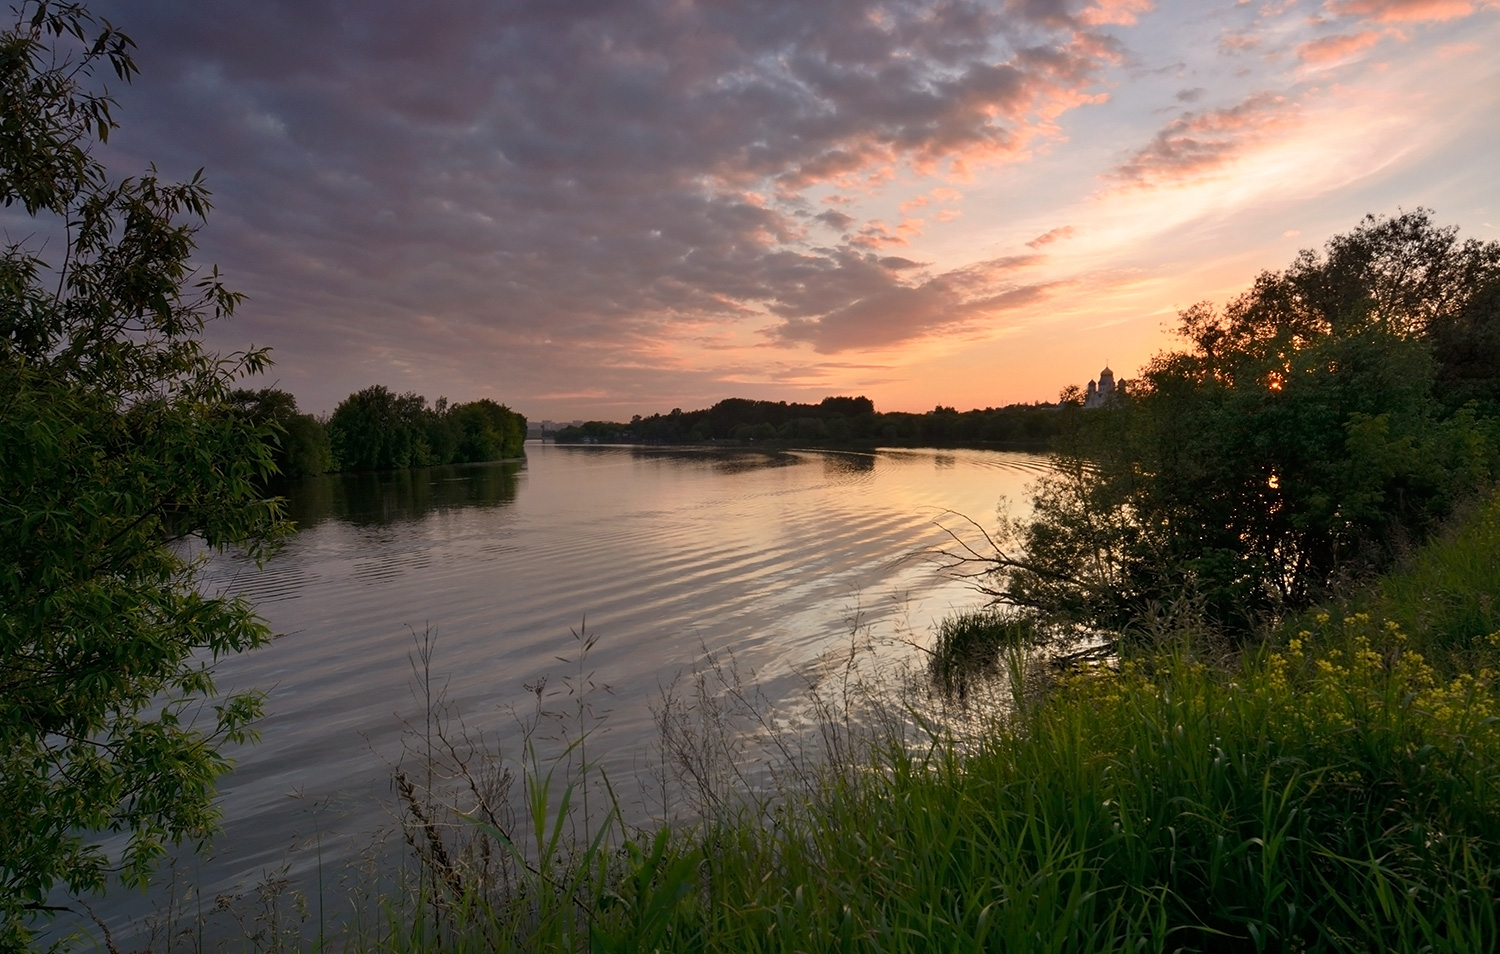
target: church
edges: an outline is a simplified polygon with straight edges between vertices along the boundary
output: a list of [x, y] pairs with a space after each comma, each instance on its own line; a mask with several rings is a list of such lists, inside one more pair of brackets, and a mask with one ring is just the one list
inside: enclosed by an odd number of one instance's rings
[[1097, 380], [1089, 380], [1084, 399], [1084, 407], [1089, 408], [1102, 407], [1112, 402], [1118, 394], [1123, 396], [1126, 382], [1122, 380], [1117, 384], [1115, 380], [1113, 371], [1107, 366], [1101, 371]]

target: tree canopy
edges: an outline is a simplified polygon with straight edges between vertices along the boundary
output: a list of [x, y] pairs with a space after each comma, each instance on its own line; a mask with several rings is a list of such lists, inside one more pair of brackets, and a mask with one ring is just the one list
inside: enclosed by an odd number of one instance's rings
[[377, 384], [353, 394], [340, 403], [326, 424], [338, 468], [347, 471], [386, 470], [439, 464], [480, 462], [523, 457], [527, 425], [525, 417], [489, 399], [454, 405], [442, 397], [430, 408], [423, 396], [410, 392], [399, 395]]
[[[136, 178], [110, 179], [95, 149], [115, 127], [112, 101], [97, 74], [106, 70], [122, 81], [135, 74], [130, 38], [77, 4], [33, 0], [14, 7], [15, 19], [0, 35], [0, 201], [28, 217], [30, 237], [0, 251], [0, 806], [0, 947], [24, 946], [56, 885], [75, 893], [100, 891], [113, 876], [141, 884], [169, 842], [206, 837], [214, 828], [213, 783], [228, 767], [218, 744], [246, 738], [259, 704], [255, 695], [216, 698], [209, 668], [213, 658], [264, 642], [268, 630], [244, 601], [205, 594], [196, 585], [195, 549], [236, 546], [262, 556], [286, 528], [276, 503], [259, 490], [273, 466], [271, 430], [230, 407], [233, 382], [267, 365], [261, 350], [222, 358], [205, 350], [200, 335], [206, 322], [231, 315], [241, 298], [192, 262], [195, 232], [210, 206], [203, 179], [165, 182], [152, 170]], [[102, 832], [123, 832], [122, 849], [110, 856], [97, 843]], [[207, 719], [189, 714], [210, 699]]]
[[560, 429], [555, 436], [558, 442], [681, 444], [714, 441], [755, 441], [776, 440], [815, 444], [874, 443], [920, 444], [989, 443], [1040, 444], [1059, 432], [1065, 420], [1054, 404], [1022, 404], [961, 412], [941, 405], [923, 414], [896, 412], [878, 413], [868, 397], [830, 396], [815, 404], [730, 398], [705, 409], [637, 417], [627, 424], [595, 421]]
[[1078, 417], [1082, 426], [1057, 456], [1057, 474], [1037, 487], [1032, 519], [1011, 522], [992, 565], [991, 593], [1063, 632], [1120, 632], [1169, 606], [1188, 606], [1229, 631], [1248, 635], [1262, 623], [1319, 599], [1334, 582], [1385, 567], [1496, 473], [1495, 364], [1483, 356], [1500, 332], [1495, 286], [1500, 274], [1500, 243], [1460, 242], [1454, 229], [1437, 227], [1425, 209], [1386, 218], [1367, 217], [1353, 232], [1330, 239], [1321, 254], [1305, 250], [1285, 271], [1265, 273], [1221, 311], [1204, 302], [1181, 313], [1184, 347], [1157, 355], [1118, 405]]
[[319, 475], [336, 469], [326, 428], [316, 417], [299, 411], [295, 399], [290, 393], [274, 388], [254, 390], [240, 388], [230, 394], [230, 402], [258, 425], [269, 425], [276, 443], [272, 458], [278, 473], [291, 478]]

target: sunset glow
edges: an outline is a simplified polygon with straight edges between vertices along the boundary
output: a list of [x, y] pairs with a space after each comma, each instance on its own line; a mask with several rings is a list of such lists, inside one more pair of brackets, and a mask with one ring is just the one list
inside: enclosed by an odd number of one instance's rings
[[1366, 215], [1424, 206], [1471, 238], [1500, 238], [1500, 186], [1491, 169], [1500, 146], [1500, 4], [1489, 0], [1096, 0], [922, 0], [710, 3], [687, 0], [257, 3], [116, 3], [98, 9], [136, 38], [143, 76], [117, 93], [122, 127], [106, 160], [121, 175], [155, 164], [177, 178], [203, 167], [216, 201], [199, 246], [249, 300], [232, 323], [212, 331], [217, 348], [271, 345], [277, 363], [269, 379], [317, 413], [370, 383], [463, 401], [490, 396], [535, 419], [628, 418], [735, 396], [789, 401], [862, 393], [887, 412], [1050, 400], [1109, 365], [1125, 379], [1171, 341], [1177, 311], [1205, 298], [1220, 302]]

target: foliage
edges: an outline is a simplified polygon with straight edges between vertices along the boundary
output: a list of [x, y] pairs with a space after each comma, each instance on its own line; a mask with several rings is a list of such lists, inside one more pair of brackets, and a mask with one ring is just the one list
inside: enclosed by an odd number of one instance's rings
[[634, 418], [629, 424], [593, 421], [560, 429], [555, 438], [562, 443], [629, 443], [676, 444], [726, 440], [744, 442], [779, 440], [806, 444], [889, 443], [925, 445], [981, 442], [1039, 444], [1058, 434], [1064, 417], [1053, 404], [1019, 405], [961, 412], [943, 405], [923, 414], [895, 412], [877, 413], [867, 397], [826, 397], [818, 405], [728, 398], [706, 409]]
[[452, 406], [447, 412], [458, 434], [458, 439], [453, 458], [453, 462], [477, 462], [524, 457], [524, 443], [526, 435], [526, 418], [487, 398], [476, 401]]
[[[1337, 604], [1337, 616], [1363, 615], [1391, 620], [1409, 637], [1407, 645], [1449, 676], [1497, 667], [1491, 635], [1500, 630], [1500, 558], [1500, 498], [1494, 498], [1465, 514], [1464, 518], [1380, 579], [1377, 586], [1350, 596]], [[1308, 612], [1300, 625], [1313, 626], [1314, 614]]]
[[1038, 485], [1033, 519], [1007, 526], [990, 592], [1063, 630], [1121, 633], [1168, 605], [1186, 605], [1241, 637], [1272, 619], [1321, 599], [1339, 579], [1381, 569], [1429, 531], [1495, 472], [1494, 424], [1442, 400], [1434, 384], [1455, 359], [1436, 332], [1459, 320], [1500, 327], [1500, 311], [1478, 316], [1500, 271], [1500, 243], [1461, 243], [1419, 211], [1390, 219], [1368, 219], [1352, 233], [1330, 240], [1323, 255], [1305, 251], [1284, 273], [1266, 273], [1221, 313], [1204, 303], [1182, 313], [1183, 350], [1161, 354], [1148, 366], [1121, 406], [1082, 415], [1080, 428], [1059, 454], [1057, 474]]
[[426, 426], [428, 413], [425, 398], [410, 392], [398, 396], [383, 386], [375, 385], [353, 394], [338, 405], [329, 420], [328, 427], [334, 452], [342, 470], [384, 470], [433, 464]]
[[[0, 948], [23, 945], [55, 885], [76, 893], [101, 890], [116, 871], [128, 883], [144, 882], [169, 841], [204, 838], [214, 829], [213, 782], [228, 766], [217, 744], [245, 739], [259, 702], [253, 694], [226, 698], [201, 712], [214, 690], [208, 666], [215, 657], [262, 643], [268, 631], [244, 601], [206, 596], [196, 589], [194, 550], [235, 545], [261, 556], [284, 529], [277, 506], [257, 490], [272, 468], [271, 432], [229, 409], [228, 394], [234, 380], [267, 364], [263, 351], [225, 359], [205, 351], [199, 338], [206, 321], [229, 316], [240, 297], [191, 265], [195, 231], [210, 206], [203, 182], [165, 183], [153, 171], [137, 179], [110, 180], [94, 153], [114, 126], [109, 96], [89, 85], [102, 67], [126, 81], [135, 71], [129, 37], [72, 3], [26, 2], [0, 38], [0, 187], [5, 206], [25, 213], [32, 239], [7, 246], [0, 257], [0, 806]], [[95, 841], [104, 831], [122, 832], [123, 848], [109, 856]]]
[[299, 412], [294, 396], [274, 387], [257, 390], [238, 389], [229, 396], [231, 401], [257, 425], [271, 425], [277, 439], [273, 458], [277, 471], [282, 475], [292, 478], [318, 475], [334, 470], [332, 447], [325, 427], [315, 416]]
[[524, 456], [526, 418], [489, 399], [451, 406], [444, 397], [430, 408], [423, 396], [410, 392], [398, 395], [378, 384], [351, 395], [337, 406], [327, 425], [339, 469], [346, 471], [386, 470], [439, 464], [490, 461]]

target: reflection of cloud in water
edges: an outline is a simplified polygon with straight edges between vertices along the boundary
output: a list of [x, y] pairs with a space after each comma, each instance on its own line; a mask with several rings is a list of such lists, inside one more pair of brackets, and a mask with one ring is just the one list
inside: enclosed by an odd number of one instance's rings
[[273, 562], [258, 571], [249, 561], [242, 561], [239, 566], [240, 572], [224, 581], [222, 585], [231, 586], [235, 595], [243, 596], [257, 606], [294, 598], [301, 595], [302, 591], [321, 582], [321, 576], [318, 572], [294, 564]]
[[400, 576], [406, 567], [405, 560], [387, 557], [382, 559], [356, 561], [353, 566], [353, 575], [361, 582], [368, 585], [376, 585], [388, 582]]

